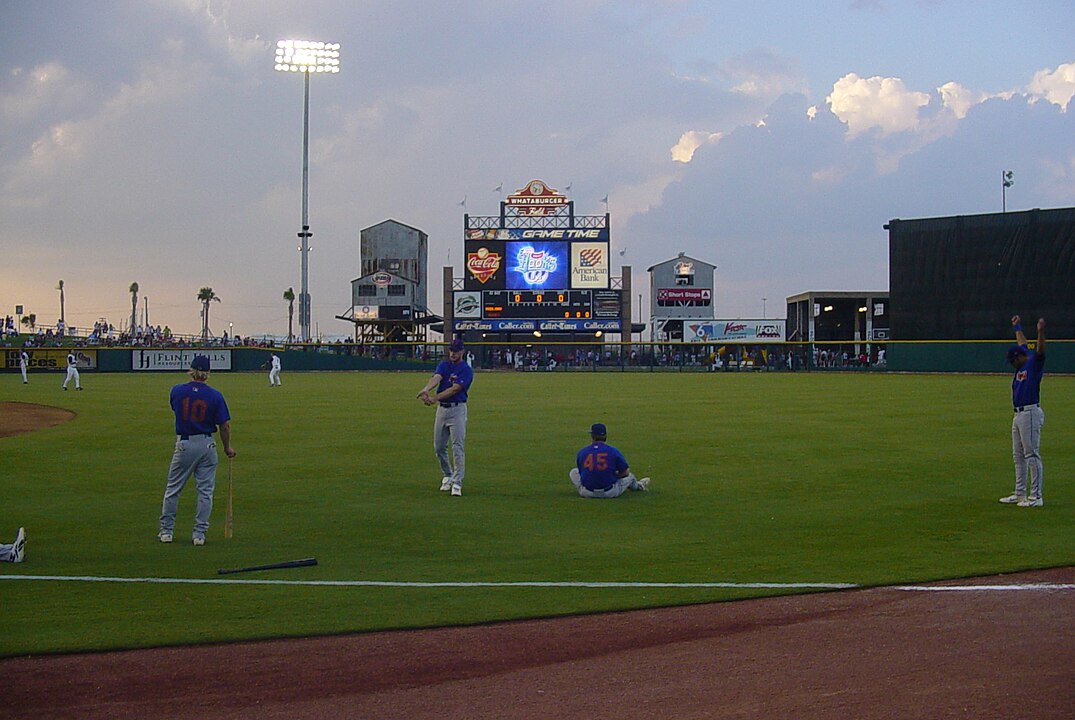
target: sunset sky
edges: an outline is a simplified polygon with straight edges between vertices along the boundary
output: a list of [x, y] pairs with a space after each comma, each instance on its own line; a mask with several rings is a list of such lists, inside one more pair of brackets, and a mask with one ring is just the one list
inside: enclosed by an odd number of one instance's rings
[[579, 214], [611, 213], [614, 263], [634, 266], [636, 287], [647, 287], [644, 269], [681, 251], [716, 265], [716, 317], [749, 318], [782, 313], [784, 297], [808, 290], [879, 290], [888, 288], [888, 219], [1000, 212], [1003, 170], [1013, 171], [1008, 210], [1075, 206], [1075, 5], [1070, 1], [843, 0], [839, 2], [613, 1], [586, 0], [426, 2], [115, 0], [5, 0], [0, 15], [0, 316], [21, 304], [48, 324], [59, 318], [58, 280], [65, 280], [67, 323], [84, 327], [103, 317], [120, 326], [130, 314], [129, 284], [138, 281], [153, 323], [191, 334], [200, 330], [198, 289], [209, 285], [223, 301], [212, 308], [212, 329], [254, 336], [287, 334], [286, 288], [300, 286], [302, 79], [272, 69], [276, 41], [289, 38], [341, 43], [341, 73], [311, 78], [310, 277], [314, 329], [329, 338], [349, 334], [351, 325], [333, 318], [350, 306], [350, 281], [359, 276], [359, 230], [389, 218], [420, 228], [430, 235], [430, 305], [439, 314], [441, 268], [450, 259], [461, 276], [463, 212], [496, 214], [501, 196], [539, 178], [573, 198]]

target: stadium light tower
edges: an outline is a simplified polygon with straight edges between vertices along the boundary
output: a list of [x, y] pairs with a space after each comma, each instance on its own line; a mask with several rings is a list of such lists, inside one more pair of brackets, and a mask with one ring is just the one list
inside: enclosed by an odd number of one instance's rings
[[311, 306], [308, 283], [308, 259], [310, 231], [308, 215], [309, 131], [309, 80], [311, 74], [338, 73], [340, 69], [340, 44], [301, 40], [282, 40], [277, 43], [274, 70], [282, 72], [301, 72], [304, 77], [303, 146], [302, 187], [302, 228], [299, 233], [301, 258], [301, 285], [299, 299], [300, 340], [307, 343], [310, 339]]
[[1002, 212], [1006, 212], [1006, 190], [1014, 184], [1013, 173], [1011, 170], [1004, 170], [1002, 173]]

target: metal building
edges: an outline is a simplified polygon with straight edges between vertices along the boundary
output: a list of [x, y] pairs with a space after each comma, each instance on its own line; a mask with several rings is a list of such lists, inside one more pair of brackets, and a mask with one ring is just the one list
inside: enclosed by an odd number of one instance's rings
[[360, 276], [351, 281], [352, 306], [336, 318], [353, 323], [355, 343], [425, 341], [428, 324], [440, 319], [429, 312], [427, 295], [428, 235], [419, 229], [389, 219], [360, 231]]
[[790, 296], [786, 300], [787, 313], [786, 322], [787, 341], [793, 341], [848, 344], [848, 350], [853, 349], [856, 356], [864, 350], [870, 355], [871, 344], [884, 343], [891, 338], [889, 293], [885, 291], [813, 291]]
[[713, 298], [715, 265], [689, 256], [681, 251], [676, 257], [656, 264], [648, 268], [650, 275], [650, 305], [651, 311], [650, 326], [653, 340], [684, 341], [684, 320], [710, 320], [714, 318]]

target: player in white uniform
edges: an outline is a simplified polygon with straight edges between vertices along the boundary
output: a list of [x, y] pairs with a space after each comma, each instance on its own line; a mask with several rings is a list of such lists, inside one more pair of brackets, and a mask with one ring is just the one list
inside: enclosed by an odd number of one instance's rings
[[29, 356], [24, 349], [20, 354], [19, 364], [23, 382], [24, 384], [28, 383], [27, 373], [29, 360]]
[[281, 362], [279, 357], [275, 353], [271, 355], [271, 367], [269, 373], [269, 382], [270, 386], [277, 385], [277, 386], [281, 385], [280, 377], [279, 377], [281, 369]]
[[62, 389], [66, 391], [68, 383], [73, 380], [74, 381], [76, 390], [81, 390], [79, 373], [77, 367], [77, 360], [73, 351], [68, 353], [67, 358], [67, 374], [62, 386]]

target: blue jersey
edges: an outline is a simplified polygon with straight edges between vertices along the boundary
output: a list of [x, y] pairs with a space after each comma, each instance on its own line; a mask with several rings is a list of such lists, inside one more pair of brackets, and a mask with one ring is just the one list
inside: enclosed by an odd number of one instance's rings
[[589, 490], [605, 490], [613, 486], [618, 478], [617, 473], [625, 473], [628, 469], [627, 461], [618, 449], [603, 442], [594, 442], [578, 451], [576, 462], [582, 485]]
[[1027, 358], [1021, 367], [1017, 369], [1012, 382], [1013, 406], [1018, 407], [1040, 403], [1040, 385], [1044, 371], [1045, 358], [1044, 354], [1031, 353], [1027, 348]]
[[473, 380], [473, 369], [464, 361], [454, 363], [447, 359], [441, 361], [437, 366], [434, 374], [439, 375], [441, 379], [437, 389], [437, 393], [443, 392], [455, 384], [461, 385], [461, 390], [454, 395], [445, 399], [445, 402], [466, 402], [468, 390]]
[[191, 381], [187, 383], [176, 385], [171, 389], [170, 404], [175, 415], [175, 431], [177, 435], [213, 434], [219, 425], [230, 420], [230, 414], [223, 396], [220, 392], [204, 383]]

